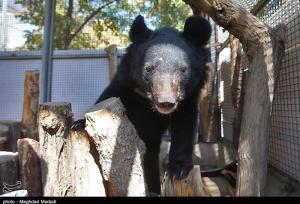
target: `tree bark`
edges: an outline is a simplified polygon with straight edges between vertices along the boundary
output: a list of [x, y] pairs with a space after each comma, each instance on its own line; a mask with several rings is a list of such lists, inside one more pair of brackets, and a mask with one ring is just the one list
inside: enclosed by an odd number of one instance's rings
[[18, 153], [9, 152], [3, 151], [1, 151], [0, 154], [0, 194], [2, 194], [21, 189], [21, 182], [19, 181], [19, 177], [18, 158]]
[[7, 138], [5, 137], [0, 137], [0, 151], [4, 151], [5, 150], [5, 146], [7, 141]]
[[239, 147], [239, 156], [237, 196], [263, 196], [266, 182], [267, 164], [267, 139], [269, 131], [270, 122], [271, 104], [273, 99], [274, 85], [274, 73], [281, 62], [284, 50], [283, 42], [285, 30], [284, 26], [280, 26], [277, 33], [275, 32], [250, 13], [236, 4], [231, 0], [204, 0], [200, 1], [192, 0], [183, 0], [192, 7], [194, 11], [201, 10], [208, 14], [216, 23], [223, 27], [240, 40], [249, 60], [249, 82], [246, 88], [245, 99], [243, 110]]
[[205, 142], [217, 142], [218, 140], [218, 136], [219, 136], [215, 128], [214, 129], [215, 124], [219, 121], [216, 120], [214, 112], [215, 112], [216, 104], [214, 100], [214, 96], [216, 91], [215, 86], [215, 71], [213, 65], [210, 63], [208, 66], [208, 76], [207, 81], [204, 87], [202, 88], [200, 96], [200, 118], [202, 134], [200, 140], [200, 141]]
[[38, 108], [39, 100], [39, 71], [37, 70], [35, 71], [25, 71], [24, 90], [23, 111], [21, 126], [21, 130], [22, 136], [23, 138], [27, 137], [35, 140], [38, 141], [37, 119]]
[[71, 166], [68, 166], [68, 156], [64, 150], [66, 144], [66, 140], [69, 132], [69, 128], [72, 122], [71, 103], [44, 103], [40, 105], [39, 112], [39, 135], [41, 154], [41, 167], [43, 190], [43, 196], [64, 196], [73, 195], [73, 187], [71, 183], [70, 176], [70, 170]]
[[99, 157], [99, 162], [101, 166], [103, 179], [105, 180], [107, 189], [107, 196], [148, 196], [147, 189], [144, 177], [143, 162], [143, 158], [145, 151], [145, 145], [139, 137], [134, 127], [130, 122], [125, 113], [125, 109], [119, 98], [110, 98], [97, 104], [86, 113], [86, 130], [92, 138], [97, 150]]
[[104, 196], [106, 195], [99, 165], [97, 165], [96, 157], [94, 158], [92, 154], [92, 148], [90, 145], [89, 138], [85, 131], [69, 132], [70, 126], [72, 122], [71, 104], [67, 103], [45, 103], [40, 105], [39, 118], [39, 127], [41, 150], [41, 167], [44, 196]]
[[[2, 137], [6, 138], [6, 141], [3, 147], [5, 151], [13, 152], [17, 152], [17, 140], [21, 138], [21, 134], [20, 133], [21, 127], [20, 122], [14, 121], [8, 121], [10, 120], [4, 121], [0, 121], [0, 137]], [[4, 138], [3, 142], [5, 140]]]
[[6, 125], [0, 123], [0, 151], [5, 151], [6, 149], [6, 145], [8, 140], [9, 134], [9, 127]]
[[22, 185], [22, 188], [27, 190], [28, 192], [28, 196], [35, 196], [37, 197], [42, 196], [42, 179], [41, 175], [40, 156], [40, 150], [39, 143], [35, 140], [27, 138], [23, 139], [19, 139], [17, 144], [18, 144], [19, 161], [20, 177]]
[[71, 175], [71, 182], [74, 187], [74, 196], [106, 196], [103, 180], [101, 173], [101, 169], [99, 163], [95, 160], [99, 157], [92, 156], [92, 145], [95, 144], [90, 144], [89, 137], [86, 131], [71, 131], [68, 138], [68, 143], [67, 145], [68, 149], [67, 153], [69, 157], [68, 165], [73, 166], [70, 173]]

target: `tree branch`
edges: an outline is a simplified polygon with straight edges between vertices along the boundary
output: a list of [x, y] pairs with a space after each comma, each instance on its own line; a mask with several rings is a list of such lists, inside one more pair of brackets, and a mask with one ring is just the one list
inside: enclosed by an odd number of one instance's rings
[[260, 196], [264, 194], [267, 172], [267, 138], [269, 133], [271, 110], [271, 105], [273, 100], [275, 79], [284, 53], [284, 46], [283, 44], [285, 29], [284, 25], [280, 27], [275, 31], [266, 25], [256, 17], [235, 3], [231, 0], [183, 0], [192, 7], [193, 11], [198, 14], [202, 11], [206, 13], [219, 25], [223, 27], [240, 40], [247, 55], [249, 63], [248, 81], [245, 90], [245, 96], [242, 115], [240, 136], [238, 152], [239, 156], [238, 163], [237, 196]]
[[115, 2], [115, 1], [112, 0], [101, 6], [89, 15], [84, 21], [75, 31], [70, 37], [69, 40], [70, 43], [74, 37], [78, 34], [89, 21], [99, 13], [102, 9], [111, 4]]

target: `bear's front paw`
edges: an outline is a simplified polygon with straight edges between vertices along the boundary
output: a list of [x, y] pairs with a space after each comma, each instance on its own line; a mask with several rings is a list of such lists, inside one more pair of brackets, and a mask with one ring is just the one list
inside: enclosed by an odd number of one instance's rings
[[169, 165], [167, 173], [170, 177], [175, 177], [177, 179], [182, 179], [187, 177], [190, 171], [193, 167], [193, 163], [191, 162], [171, 162]]

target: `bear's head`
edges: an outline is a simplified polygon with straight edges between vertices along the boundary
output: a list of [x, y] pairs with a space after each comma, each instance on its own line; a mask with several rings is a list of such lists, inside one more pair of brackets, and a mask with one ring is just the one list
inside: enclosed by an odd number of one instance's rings
[[163, 114], [168, 114], [173, 112], [177, 108], [178, 104], [190, 95], [199, 91], [203, 85], [206, 78], [206, 64], [209, 60], [207, 50], [203, 47], [209, 40], [211, 33], [211, 26], [207, 20], [198, 16], [189, 17], [186, 21], [182, 32], [169, 28], [165, 28], [153, 31], [147, 27], [142, 16], [139, 15], [134, 21], [131, 27], [129, 35], [132, 43], [128, 50], [130, 57], [129, 68], [130, 66], [130, 74], [138, 88], [140, 88], [152, 102], [156, 110]]

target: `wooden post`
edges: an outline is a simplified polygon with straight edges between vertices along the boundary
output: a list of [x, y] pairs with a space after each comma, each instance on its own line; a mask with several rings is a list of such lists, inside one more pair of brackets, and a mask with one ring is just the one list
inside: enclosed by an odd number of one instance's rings
[[172, 178], [166, 174], [165, 175], [163, 179], [162, 186], [162, 196], [175, 197], [173, 196], [179, 197], [184, 196], [182, 197], [191, 196], [205, 196], [205, 195], [201, 178], [200, 169], [201, 168], [197, 165], [190, 171], [188, 177], [180, 180]]
[[99, 156], [91, 154], [95, 152], [95, 145], [91, 140], [90, 144], [90, 138], [86, 131], [71, 131], [69, 135], [67, 145], [68, 149], [67, 154], [70, 159], [68, 165], [73, 165], [70, 173], [72, 178], [71, 182], [73, 186], [74, 196], [106, 196], [103, 180], [100, 170], [102, 170], [97, 160]]
[[25, 71], [24, 90], [23, 111], [21, 126], [22, 128], [21, 130], [23, 138], [27, 137], [38, 141], [37, 119], [38, 108], [39, 98], [39, 72], [40, 71], [37, 70], [33, 71]]
[[233, 125], [233, 143], [235, 148], [237, 149], [238, 147], [239, 139], [241, 124], [243, 101], [245, 90], [246, 83], [245, 82], [245, 77], [243, 73], [244, 69], [242, 67], [242, 53], [240, 44], [238, 39], [234, 38], [231, 34], [230, 42], [231, 52], [231, 61], [230, 66], [233, 71], [232, 72], [232, 83], [231, 87], [232, 93], [233, 104], [235, 111], [234, 110]]
[[107, 184], [107, 196], [148, 196], [147, 189], [144, 177], [143, 164], [143, 156], [145, 152], [145, 146], [141, 139], [138, 136], [134, 127], [130, 122], [125, 113], [125, 109], [119, 98], [110, 98], [105, 100], [91, 108], [86, 114], [86, 130], [89, 134], [96, 145], [96, 148], [99, 155], [99, 162], [101, 166], [103, 178]]
[[19, 181], [19, 177], [18, 158], [18, 153], [8, 152], [4, 151], [0, 151], [0, 194], [2, 194], [21, 189], [21, 182]]
[[9, 134], [9, 127], [6, 125], [0, 123], [0, 151], [5, 151], [6, 149], [6, 145], [8, 140]]
[[5, 137], [0, 137], [0, 151], [5, 151], [5, 147], [7, 140], [7, 138]]
[[20, 129], [20, 122], [15, 121], [11, 121], [7, 120], [8, 121], [2, 120], [4, 121], [0, 121], [0, 137], [6, 138], [7, 139], [2, 139], [3, 143], [4, 141], [6, 142], [2, 144], [2, 149], [3, 147], [5, 151], [13, 152], [17, 152], [17, 140], [21, 138]]
[[100, 172], [100, 167], [91, 153], [92, 149], [90, 145], [88, 137], [85, 131], [73, 132], [74, 131], [69, 132], [70, 126], [73, 120], [72, 118], [71, 105], [70, 103], [59, 102], [61, 103], [45, 103], [40, 105], [39, 114], [39, 128], [41, 157], [41, 167], [43, 190], [44, 196], [105, 196], [105, 191], [102, 178]]
[[72, 186], [70, 182], [71, 177], [70, 172], [71, 167], [67, 166], [68, 162], [68, 157], [73, 155], [66, 155], [64, 148], [69, 131], [69, 128], [72, 122], [71, 104], [62, 102], [60, 103], [44, 103], [40, 105], [39, 112], [39, 136], [41, 156], [41, 171], [42, 175], [43, 195], [46, 196], [65, 196], [72, 195], [71, 191]]
[[112, 80], [113, 77], [117, 70], [118, 61], [117, 52], [117, 46], [114, 44], [109, 46], [104, 50], [107, 52], [108, 56], [109, 79]]
[[284, 41], [285, 26], [280, 25], [276, 31], [267, 26], [257, 18], [239, 6], [231, 0], [207, 0], [203, 1], [191, 0], [183, 0], [187, 3], [195, 10], [200, 10], [206, 13], [217, 23], [222, 26], [239, 39], [248, 58], [249, 62], [249, 78], [245, 93], [245, 97], [241, 125], [241, 129], [238, 153], [239, 155], [237, 196], [260, 196], [264, 194], [267, 172], [267, 138], [269, 133], [271, 106], [273, 100], [274, 84], [275, 77], [274, 76], [276, 70], [280, 66], [284, 51], [283, 41]]
[[217, 121], [215, 120], [214, 113], [215, 106], [214, 95], [216, 90], [215, 89], [215, 71], [213, 66], [211, 63], [207, 65], [208, 67], [208, 77], [207, 81], [205, 85], [201, 91], [200, 98], [200, 119], [202, 131], [202, 137], [201, 135], [200, 141], [205, 142], [217, 142], [218, 140], [218, 136], [220, 135], [217, 135], [214, 127], [213, 127]]
[[19, 162], [20, 176], [22, 187], [22, 188], [27, 190], [28, 194], [28, 196], [38, 196], [36, 197], [42, 196], [42, 182], [40, 160], [40, 150], [39, 143], [35, 140], [27, 138], [23, 138], [25, 139], [19, 139], [17, 145], [18, 143]]

